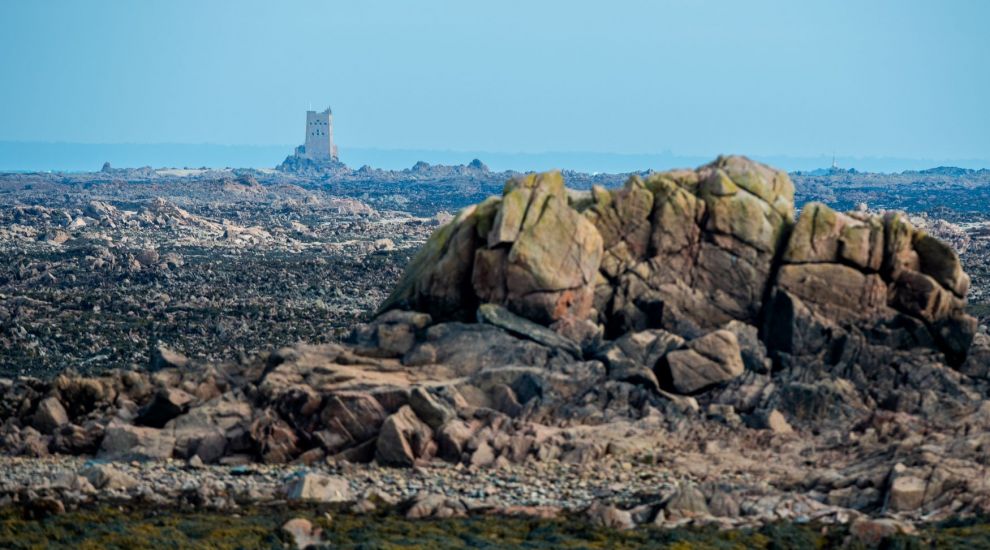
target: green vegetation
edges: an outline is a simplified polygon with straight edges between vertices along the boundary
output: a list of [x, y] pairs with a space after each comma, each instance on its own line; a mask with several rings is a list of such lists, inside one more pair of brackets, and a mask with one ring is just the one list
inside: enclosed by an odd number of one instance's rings
[[40, 520], [25, 520], [18, 510], [9, 508], [0, 513], [0, 547], [10, 549], [75, 548], [80, 550], [113, 549], [211, 548], [216, 549], [263, 548], [282, 548], [282, 541], [278, 538], [279, 514], [248, 513], [243, 515], [204, 513], [161, 512], [152, 510], [124, 511], [112, 508], [78, 511]]
[[[114, 508], [76, 511], [42, 520], [25, 520], [19, 509], [9, 507], [0, 511], [0, 548], [159, 549], [164, 548], [257, 549], [284, 548], [287, 541], [278, 528], [291, 517], [305, 517], [321, 528], [333, 548], [411, 549], [416, 548], [615, 548], [731, 549], [754, 548], [867, 548], [849, 541], [846, 527], [809, 524], [775, 524], [756, 529], [721, 531], [714, 527], [667, 530], [644, 528], [631, 531], [618, 531], [589, 526], [582, 518], [551, 520], [492, 517], [409, 521], [390, 511], [369, 515], [336, 514], [331, 522], [317, 509], [244, 509], [241, 514], [152, 510], [124, 511]], [[990, 524], [984, 519], [951, 521], [926, 528], [915, 537], [901, 536], [883, 541], [880, 548], [990, 548]]]

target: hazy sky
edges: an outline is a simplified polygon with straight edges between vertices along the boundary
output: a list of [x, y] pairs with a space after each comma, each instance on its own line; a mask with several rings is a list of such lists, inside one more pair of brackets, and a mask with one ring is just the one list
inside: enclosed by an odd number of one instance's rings
[[334, 107], [337, 141], [352, 147], [439, 149], [505, 152], [582, 151], [708, 155], [728, 151], [759, 155], [867, 155], [915, 158], [990, 158], [990, 1], [740, 1], [736, 0], [592, 1], [227, 1], [193, 0], [142, 1], [4, 0], [0, 4], [0, 140], [157, 143], [290, 144], [301, 142], [305, 108]]

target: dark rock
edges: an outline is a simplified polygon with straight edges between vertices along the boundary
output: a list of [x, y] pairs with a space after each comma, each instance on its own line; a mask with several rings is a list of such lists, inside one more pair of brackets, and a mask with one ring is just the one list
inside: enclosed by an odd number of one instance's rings
[[169, 388], [159, 390], [150, 403], [141, 410], [135, 422], [140, 425], [161, 428], [170, 420], [188, 411], [194, 400], [193, 396], [179, 389]]
[[299, 454], [299, 438], [293, 429], [272, 410], [268, 409], [258, 416], [250, 427], [250, 436], [255, 445], [258, 454], [264, 462], [277, 464], [289, 462]]
[[383, 465], [404, 466], [412, 466], [418, 458], [428, 458], [432, 453], [430, 447], [434, 447], [432, 431], [429, 426], [419, 419], [410, 406], [404, 406], [397, 412], [389, 416], [382, 425], [376, 444], [376, 460]]
[[189, 359], [180, 353], [174, 351], [162, 343], [158, 343], [152, 350], [149, 366], [149, 370], [153, 372], [168, 368], [186, 368], [189, 364]]
[[418, 417], [434, 430], [439, 428], [453, 418], [455, 414], [451, 408], [436, 398], [426, 389], [422, 387], [417, 387], [412, 389], [409, 396], [409, 405]]
[[477, 318], [479, 323], [486, 323], [501, 328], [514, 335], [532, 340], [550, 348], [560, 349], [579, 359], [582, 355], [581, 349], [577, 343], [543, 326], [512, 313], [504, 307], [493, 304], [482, 304], [477, 311]]
[[660, 359], [670, 351], [683, 347], [685, 341], [678, 336], [660, 329], [628, 333], [607, 345], [598, 353], [598, 357], [606, 364], [610, 379], [628, 382], [645, 386], [655, 391], [659, 391], [660, 386], [654, 371]]

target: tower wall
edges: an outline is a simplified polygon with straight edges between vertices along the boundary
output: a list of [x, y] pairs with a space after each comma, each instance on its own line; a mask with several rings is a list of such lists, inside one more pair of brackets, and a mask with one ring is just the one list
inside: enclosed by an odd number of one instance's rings
[[324, 160], [336, 158], [336, 148], [333, 141], [332, 113], [329, 108], [323, 112], [307, 111], [306, 124], [306, 138], [304, 148], [304, 157], [315, 160]]

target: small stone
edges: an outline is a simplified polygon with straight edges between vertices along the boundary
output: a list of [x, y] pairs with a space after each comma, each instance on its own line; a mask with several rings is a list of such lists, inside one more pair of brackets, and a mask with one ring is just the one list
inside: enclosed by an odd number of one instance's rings
[[320, 545], [322, 541], [322, 530], [314, 527], [309, 520], [302, 518], [296, 518], [288, 520], [281, 528], [281, 531], [289, 537], [294, 543], [296, 548], [303, 549], [313, 546]]
[[450, 517], [455, 515], [457, 506], [443, 495], [435, 494], [421, 494], [416, 497], [406, 513], [406, 519], [421, 519], [431, 517]]
[[81, 476], [85, 477], [94, 488], [101, 490], [126, 490], [138, 486], [138, 481], [128, 474], [119, 470], [111, 464], [94, 464], [83, 469], [79, 472]]
[[769, 430], [776, 434], [790, 434], [794, 431], [791, 425], [780, 411], [776, 409], [772, 409], [761, 414], [757, 414], [757, 424], [760, 428]]
[[491, 465], [495, 460], [494, 450], [490, 446], [487, 441], [482, 441], [472, 455], [470, 462], [473, 467], [483, 467]]
[[740, 516], [740, 507], [738, 501], [734, 495], [727, 491], [718, 490], [714, 493], [708, 506], [710, 512], [714, 517], [729, 518], [735, 518]]
[[667, 518], [671, 520], [711, 515], [704, 494], [696, 487], [691, 483], [682, 483], [675, 494], [671, 498], [666, 505], [665, 509]]
[[910, 475], [897, 475], [893, 480], [889, 491], [888, 500], [888, 506], [891, 510], [898, 511], [912, 511], [920, 508], [924, 500], [926, 485], [925, 481], [917, 477]]
[[870, 547], [875, 547], [885, 540], [899, 534], [905, 534], [910, 535], [915, 533], [914, 526], [907, 522], [886, 518], [876, 518], [862, 517], [853, 521], [849, 528], [850, 534], [858, 541]]
[[350, 512], [357, 514], [363, 514], [372, 512], [376, 510], [377, 508], [376, 504], [371, 500], [366, 498], [360, 500], [350, 507]]
[[590, 522], [595, 525], [608, 528], [625, 530], [635, 528], [635, 523], [633, 520], [632, 514], [628, 511], [621, 510], [612, 505], [608, 505], [596, 502], [588, 509], [587, 514]]
[[150, 359], [149, 370], [153, 372], [168, 368], [186, 368], [189, 364], [189, 359], [180, 353], [174, 351], [162, 343], [158, 343], [152, 350]]
[[316, 473], [303, 473], [292, 476], [283, 487], [283, 491], [289, 501], [304, 501], [330, 503], [349, 502], [352, 498], [349, 484], [345, 478], [338, 476], [332, 476]]

